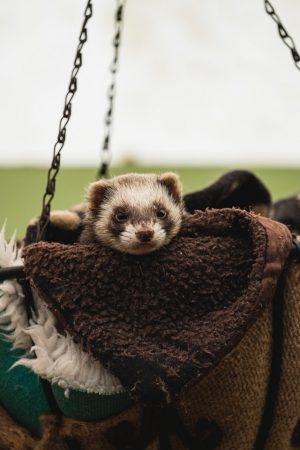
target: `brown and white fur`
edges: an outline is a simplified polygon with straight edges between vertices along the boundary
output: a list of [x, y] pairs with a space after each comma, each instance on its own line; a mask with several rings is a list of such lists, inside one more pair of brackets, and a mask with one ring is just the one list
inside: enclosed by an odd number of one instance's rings
[[90, 185], [87, 197], [87, 212], [84, 222], [83, 230], [79, 240], [82, 243], [91, 243], [98, 242], [122, 252], [139, 255], [152, 252], [169, 243], [172, 238], [178, 233], [182, 222], [183, 208], [181, 186], [178, 176], [173, 173], [165, 173], [161, 175], [147, 174], [129, 174], [115, 177], [108, 180], [101, 180]]

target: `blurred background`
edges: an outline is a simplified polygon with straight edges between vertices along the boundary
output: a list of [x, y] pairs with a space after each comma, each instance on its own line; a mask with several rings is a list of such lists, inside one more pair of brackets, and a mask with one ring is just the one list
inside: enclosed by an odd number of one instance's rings
[[[289, 51], [280, 40], [274, 22], [265, 14], [263, 0], [229, 0], [225, 2], [208, 0], [150, 0], [128, 0], [126, 4], [112, 139], [112, 174], [134, 171], [153, 171], [174, 170], [182, 176], [185, 192], [205, 187], [228, 169], [246, 168], [254, 171], [266, 184], [275, 199], [297, 192], [300, 187], [300, 144], [299, 125], [300, 73], [295, 68]], [[39, 214], [46, 181], [46, 171], [50, 161], [70, 75], [86, 0], [29, 0], [25, 2], [0, 0], [0, 31], [0, 96], [1, 100], [0, 117], [0, 225], [7, 219], [8, 236], [15, 228], [21, 238], [30, 218]], [[103, 119], [107, 106], [106, 93], [110, 78], [108, 69], [112, 56], [113, 19], [115, 2], [111, 0], [94, 0], [94, 16], [89, 23], [88, 41], [83, 51], [83, 64], [78, 77], [78, 90], [73, 103], [73, 110], [62, 158], [62, 170], [58, 177], [54, 208], [65, 208], [82, 200], [87, 184], [95, 179], [104, 132]], [[284, 24], [300, 48], [300, 4], [295, 0], [271, 0]]]

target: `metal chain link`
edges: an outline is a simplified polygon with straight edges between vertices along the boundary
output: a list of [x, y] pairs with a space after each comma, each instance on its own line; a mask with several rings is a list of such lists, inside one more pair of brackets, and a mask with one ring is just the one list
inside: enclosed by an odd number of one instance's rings
[[[66, 128], [71, 116], [71, 110], [72, 100], [77, 89], [77, 75], [82, 63], [82, 55], [81, 51], [87, 39], [87, 30], [86, 26], [88, 21], [92, 15], [92, 0], [88, 0], [84, 15], [84, 20], [80, 34], [79, 40], [68, 90], [65, 100], [63, 115], [59, 124], [59, 128], [58, 137], [54, 147], [52, 163], [48, 172], [46, 189], [43, 200], [42, 212], [38, 223], [37, 240], [43, 239], [49, 219], [51, 203], [55, 193], [55, 187], [56, 177], [60, 168], [60, 155], [66, 139]], [[105, 115], [105, 130], [102, 148], [102, 154], [101, 165], [98, 173], [98, 177], [103, 177], [107, 176], [110, 159], [110, 147], [112, 120], [114, 108], [114, 103], [116, 91], [116, 81], [119, 59], [119, 51], [121, 40], [124, 8], [126, 0], [117, 0], [117, 9], [115, 15], [115, 32], [113, 40], [114, 53], [112, 62], [110, 66], [111, 80], [107, 95], [108, 101], [108, 109]], [[293, 39], [288, 33], [272, 5], [269, 0], [264, 0], [265, 9], [277, 25], [279, 34], [284, 43], [290, 50], [297, 69], [300, 69], [300, 56], [297, 50]]]
[[105, 126], [104, 137], [101, 152], [101, 164], [96, 178], [107, 177], [108, 175], [108, 171], [110, 160], [110, 149], [111, 135], [112, 121], [114, 109], [114, 103], [116, 91], [116, 82], [119, 60], [119, 53], [121, 41], [124, 10], [126, 0], [117, 0], [117, 7], [115, 15], [115, 27], [113, 41], [112, 40], [114, 51], [113, 58], [110, 65], [111, 81], [107, 92], [108, 106], [104, 122]]
[[84, 18], [79, 37], [79, 42], [77, 48], [67, 94], [66, 93], [63, 111], [63, 115], [59, 123], [59, 128], [57, 140], [54, 146], [53, 152], [53, 156], [50, 169], [48, 171], [46, 188], [42, 202], [42, 211], [38, 223], [36, 240], [38, 241], [43, 239], [45, 235], [50, 213], [51, 206], [51, 202], [55, 194], [56, 178], [60, 168], [60, 157], [63, 146], [64, 147], [66, 136], [66, 128], [71, 116], [72, 106], [72, 100], [77, 90], [77, 75], [82, 64], [82, 49], [87, 40], [87, 24], [93, 13], [92, 4], [92, 0], [88, 0], [84, 13]]
[[296, 48], [295, 43], [293, 39], [289, 34], [286, 29], [283, 25], [273, 6], [272, 5], [269, 0], [264, 0], [265, 8], [267, 14], [271, 16], [271, 17], [277, 25], [279, 34], [282, 40], [286, 46], [290, 49], [295, 65], [298, 70], [300, 70], [300, 56]]

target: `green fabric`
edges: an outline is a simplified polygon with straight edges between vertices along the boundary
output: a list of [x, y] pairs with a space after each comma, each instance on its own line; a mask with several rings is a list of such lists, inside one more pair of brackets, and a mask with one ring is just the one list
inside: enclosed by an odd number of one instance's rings
[[41, 435], [39, 416], [51, 412], [42, 388], [40, 378], [26, 367], [18, 366], [10, 370], [11, 366], [25, 353], [21, 350], [12, 350], [11, 343], [4, 340], [0, 339], [0, 402], [14, 419], [33, 433], [39, 436]]
[[131, 405], [132, 401], [127, 392], [110, 395], [88, 394], [86, 392], [70, 389], [68, 398], [65, 395], [65, 390], [56, 385], [52, 385], [52, 389], [58, 405], [65, 416], [79, 420], [90, 421], [100, 420], [111, 416], [117, 414]]
[[[43, 390], [40, 378], [30, 370], [22, 366], [18, 366], [12, 369], [11, 366], [20, 358], [25, 354], [22, 350], [13, 350], [10, 342], [0, 339], [0, 402], [17, 422], [24, 426], [37, 436], [41, 435], [39, 416], [47, 414], [52, 414]], [[52, 390], [58, 404], [63, 414], [68, 417], [88, 421], [101, 420], [118, 413], [125, 409], [133, 403], [127, 392], [111, 395], [89, 394], [81, 391], [70, 389], [68, 399], [64, 394], [65, 390], [56, 385], [52, 385]]]

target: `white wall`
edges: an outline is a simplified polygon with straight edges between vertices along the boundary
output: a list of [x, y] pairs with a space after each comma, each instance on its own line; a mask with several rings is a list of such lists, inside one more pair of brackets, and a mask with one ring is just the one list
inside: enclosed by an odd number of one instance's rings
[[[114, 163], [127, 156], [134, 156], [144, 163], [255, 164], [300, 164], [300, 143], [299, 130], [300, 108], [300, 72], [295, 69], [288, 50], [279, 39], [275, 25], [265, 13], [262, 0], [127, 0], [112, 146]], [[50, 159], [72, 65], [86, 0], [0, 0], [0, 164], [47, 164]], [[63, 160], [63, 164], [97, 165], [103, 134], [103, 118], [106, 107], [105, 91], [109, 81], [108, 66], [111, 59], [112, 18], [114, 7], [114, 0], [94, 0], [94, 16], [89, 25], [89, 40], [84, 51], [84, 65], [79, 75], [79, 90], [75, 98]], [[273, 0], [284, 23], [300, 47], [300, 3], [295, 0]]]

